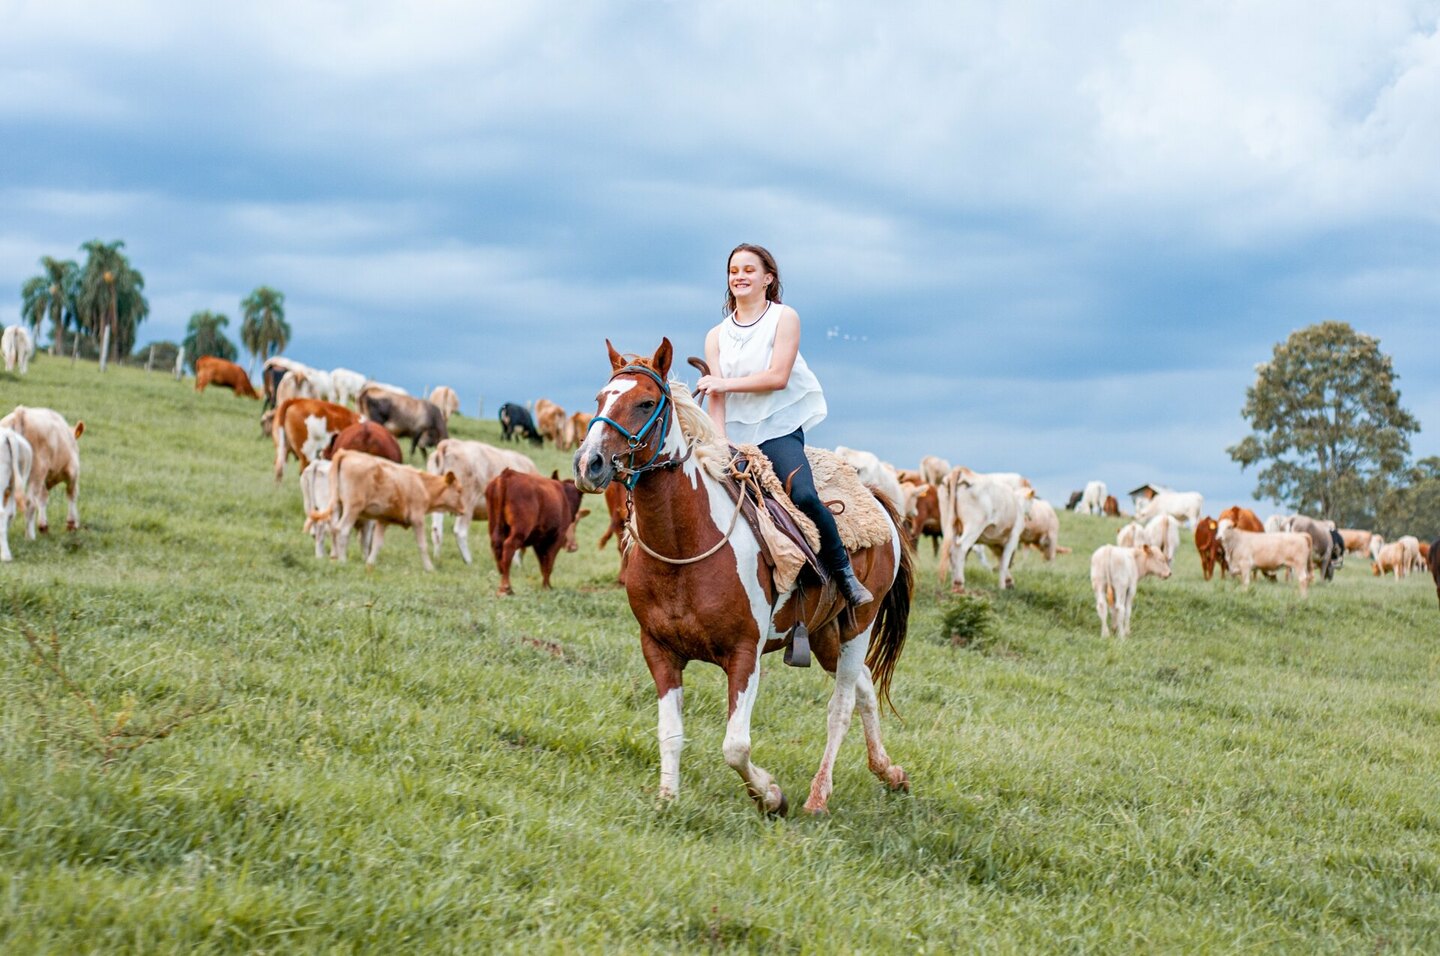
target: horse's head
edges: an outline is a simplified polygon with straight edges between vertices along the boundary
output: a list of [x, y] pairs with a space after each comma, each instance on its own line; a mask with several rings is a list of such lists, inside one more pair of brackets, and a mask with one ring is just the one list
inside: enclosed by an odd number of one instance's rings
[[669, 433], [673, 413], [671, 398], [666, 382], [673, 355], [671, 343], [666, 337], [650, 359], [622, 355], [606, 340], [613, 375], [597, 395], [597, 411], [575, 456], [573, 466], [577, 486], [585, 492], [601, 492], [615, 476], [620, 465], [631, 471], [655, 462]]

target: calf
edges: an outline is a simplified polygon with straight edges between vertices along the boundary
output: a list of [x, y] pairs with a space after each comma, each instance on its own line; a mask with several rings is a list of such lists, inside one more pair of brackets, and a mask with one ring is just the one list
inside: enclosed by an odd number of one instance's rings
[[[488, 516], [485, 490], [491, 480], [507, 468], [519, 472], [538, 476], [538, 470], [531, 460], [518, 452], [502, 449], [477, 441], [446, 439], [439, 443], [427, 460], [426, 470], [432, 474], [442, 475], [448, 472], [455, 474], [461, 486], [461, 505], [454, 522], [454, 532], [459, 550], [466, 565], [473, 561], [467, 540], [472, 519], [485, 520]], [[435, 514], [432, 518], [432, 544], [438, 557], [443, 539], [443, 514]]]
[[0, 428], [0, 561], [7, 562], [13, 560], [8, 541], [8, 531], [11, 518], [18, 512], [23, 513], [26, 501], [26, 490], [33, 469], [33, 451], [27, 440], [12, 428]]
[[84, 433], [85, 424], [80, 420], [72, 430], [62, 415], [50, 409], [19, 406], [0, 421], [0, 428], [9, 428], [20, 434], [31, 447], [33, 461], [26, 493], [27, 539], [34, 540], [37, 532], [48, 533], [48, 498], [50, 489], [61, 482], [65, 482], [68, 507], [66, 529], [74, 532], [79, 526], [77, 495], [80, 465], [77, 439]]
[[1194, 534], [1195, 544], [1201, 560], [1203, 577], [1207, 581], [1211, 580], [1215, 566], [1219, 567], [1222, 579], [1228, 572], [1228, 567], [1223, 549], [1220, 544], [1216, 531], [1218, 526], [1216, 519], [1206, 516], [1197, 523]]
[[1048, 502], [1037, 498], [1032, 501], [1026, 514], [1020, 540], [1021, 546], [1029, 546], [1042, 553], [1047, 562], [1054, 562], [1058, 550], [1059, 520], [1054, 508]]
[[275, 476], [277, 484], [283, 480], [285, 463], [292, 453], [299, 460], [302, 472], [329, 444], [332, 436], [359, 421], [357, 413], [343, 406], [317, 399], [286, 399], [277, 409], [271, 428], [276, 451]]
[[326, 460], [332, 460], [337, 452], [344, 450], [353, 450], [363, 452], [398, 463], [403, 462], [403, 454], [397, 441], [385, 428], [373, 422], [359, 421], [333, 434], [321, 455]]
[[449, 418], [459, 410], [460, 404], [458, 397], [454, 390], [448, 386], [441, 385], [436, 387], [429, 396], [429, 401], [439, 409], [447, 425]]
[[1107, 487], [1103, 481], [1093, 480], [1086, 483], [1080, 503], [1080, 509], [1091, 515], [1103, 515], [1104, 500], [1108, 495]]
[[1117, 499], [1112, 495], [1107, 495], [1102, 510], [1103, 515], [1111, 517], [1120, 517], [1121, 515]]
[[435, 511], [458, 513], [461, 507], [461, 489], [453, 472], [438, 476], [357, 451], [341, 451], [332, 461], [329, 504], [326, 509], [309, 514], [312, 521], [324, 521], [339, 515], [331, 558], [346, 561], [350, 533], [359, 521], [369, 519], [378, 522], [366, 558], [367, 567], [374, 567], [387, 525], [396, 524], [413, 529], [425, 571], [433, 571], [425, 537], [424, 516]]
[[506, 403], [501, 405], [498, 416], [501, 427], [502, 438], [507, 441], [516, 440], [516, 436], [529, 440], [531, 444], [537, 447], [543, 445], [544, 438], [538, 431], [530, 414], [523, 406], [513, 403]]
[[[969, 552], [978, 544], [986, 545], [997, 559], [999, 582], [1002, 588], [1014, 588], [1011, 563], [1024, 529], [1024, 518], [1033, 497], [1033, 490], [1028, 487], [1021, 491], [1007, 481], [976, 473], [961, 465], [947, 474], [940, 493], [943, 541], [940, 574], [949, 564], [952, 593], [965, 593], [964, 564]], [[958, 547], [954, 541], [959, 534]]]
[[196, 377], [195, 391], [202, 392], [209, 384], [231, 389], [236, 396], [259, 399], [260, 395], [256, 393], [244, 369], [236, 363], [214, 356], [201, 356], [195, 361]]
[[514, 594], [510, 579], [510, 568], [515, 554], [522, 548], [533, 547], [541, 570], [543, 588], [549, 589], [551, 572], [560, 549], [575, 551], [577, 547], [575, 537], [578, 520], [590, 512], [580, 507], [581, 493], [571, 479], [559, 480], [557, 471], [548, 479], [506, 468], [485, 489], [492, 551], [501, 580], [498, 595]]
[[1373, 576], [1382, 576], [1388, 572], [1392, 572], [1397, 580], [1406, 577], [1413, 562], [1402, 539], [1386, 544], [1382, 544], [1373, 556], [1372, 571]]
[[1289, 569], [1297, 580], [1301, 596], [1306, 597], [1311, 578], [1310, 565], [1311, 541], [1308, 535], [1288, 532], [1262, 533], [1239, 531], [1227, 520], [1218, 523], [1216, 534], [1220, 541], [1233, 573], [1241, 577], [1243, 587], [1248, 590], [1254, 570]]
[[385, 427], [398, 438], [412, 437], [411, 455], [421, 448], [433, 448], [441, 441], [450, 437], [445, 419], [437, 406], [429, 401], [384, 390], [374, 386], [367, 386], [360, 394], [358, 402], [361, 414]]
[[21, 325], [6, 327], [0, 337], [0, 354], [2, 354], [6, 373], [18, 370], [21, 375], [27, 374], [29, 361], [34, 351], [34, 343], [29, 331]]
[[1091, 563], [1091, 581], [1095, 596], [1097, 613], [1100, 619], [1102, 637], [1109, 637], [1112, 618], [1116, 634], [1120, 638], [1128, 637], [1135, 594], [1139, 579], [1152, 574], [1164, 580], [1171, 576], [1171, 564], [1155, 547], [1147, 544], [1131, 548], [1109, 545], [1102, 546], [1093, 553]]
[[1130, 523], [1117, 533], [1117, 545], [1124, 547], [1137, 547], [1144, 544], [1150, 544], [1162, 553], [1168, 561], [1173, 561], [1178, 550], [1179, 540], [1179, 523], [1168, 514], [1158, 514], [1143, 525], [1137, 521]]

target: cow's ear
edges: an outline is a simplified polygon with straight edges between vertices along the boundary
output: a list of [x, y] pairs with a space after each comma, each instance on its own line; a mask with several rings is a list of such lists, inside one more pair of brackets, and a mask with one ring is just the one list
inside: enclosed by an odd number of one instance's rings
[[577, 514], [577, 520], [583, 518], [587, 516], [591, 513], [591, 509], [585, 508], [580, 510]]
[[550, 479], [558, 481], [559, 479], [558, 469], [553, 471]]
[[612, 367], [612, 371], [617, 371], [627, 364], [625, 358], [613, 348], [613, 346], [607, 337], [606, 342], [609, 357]]
[[456, 475], [453, 471], [447, 471], [444, 476], [444, 480], [447, 485], [454, 485], [458, 484], [458, 479]]
[[670, 369], [673, 357], [673, 347], [668, 337], [664, 337], [651, 360], [651, 365], [662, 379], [666, 378]]

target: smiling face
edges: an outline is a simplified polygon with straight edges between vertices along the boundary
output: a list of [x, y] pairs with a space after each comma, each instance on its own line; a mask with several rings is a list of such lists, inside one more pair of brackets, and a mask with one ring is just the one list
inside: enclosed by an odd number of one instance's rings
[[728, 268], [728, 280], [731, 293], [736, 299], [743, 299], [757, 292], [766, 297], [767, 286], [774, 281], [774, 276], [767, 271], [759, 255], [749, 250], [742, 249], [732, 254]]

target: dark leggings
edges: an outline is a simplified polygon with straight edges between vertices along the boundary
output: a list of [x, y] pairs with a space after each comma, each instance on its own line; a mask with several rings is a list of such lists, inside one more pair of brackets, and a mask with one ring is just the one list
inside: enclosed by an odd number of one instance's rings
[[820, 560], [828, 571], [839, 573], [849, 566], [848, 553], [841, 541], [833, 515], [821, 500], [816, 490], [812, 472], [806, 457], [803, 430], [798, 428], [790, 434], [765, 441], [758, 446], [771, 462], [777, 477], [788, 487], [791, 499], [802, 512], [811, 518], [817, 527], [820, 539]]

